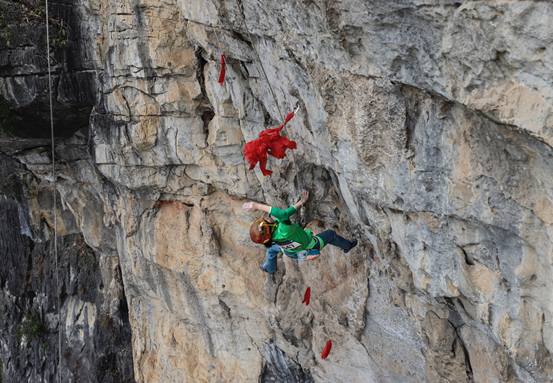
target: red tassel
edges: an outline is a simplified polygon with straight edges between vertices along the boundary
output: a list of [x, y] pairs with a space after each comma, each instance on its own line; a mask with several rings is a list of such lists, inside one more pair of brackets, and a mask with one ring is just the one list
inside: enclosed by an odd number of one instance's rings
[[[279, 132], [293, 117], [299, 106], [295, 107], [293, 112], [288, 114], [283, 124], [277, 128], [269, 129], [261, 132], [258, 139], [249, 142], [245, 144], [244, 152], [246, 159], [251, 165], [249, 170], [253, 170], [258, 162], [260, 163], [260, 168], [264, 176], [272, 175], [272, 171], [266, 169], [267, 159], [267, 153], [278, 159], [284, 158], [286, 149], [296, 149], [297, 147], [296, 143], [283, 136], [280, 136]], [[224, 73], [224, 68], [222, 73]]]
[[221, 71], [219, 79], [219, 83], [222, 87], [224, 81], [226, 69], [226, 63], [225, 65], [226, 56], [227, 55], [223, 54], [221, 56]]
[[331, 340], [329, 340], [321, 356], [322, 359], [326, 359], [329, 354], [332, 347], [332, 345]]
[[249, 170], [253, 170], [258, 162], [260, 163], [260, 168], [264, 176], [272, 175], [272, 171], [266, 169], [267, 159], [268, 154], [278, 159], [282, 159], [286, 156], [285, 152], [287, 148], [292, 149], [296, 149], [297, 147], [296, 143], [283, 136], [279, 136], [279, 131], [283, 128], [282, 127], [272, 129], [268, 129], [260, 133], [259, 139], [248, 142], [245, 146], [244, 151], [246, 159], [251, 165]]
[[307, 287], [306, 291], [304, 295], [304, 299], [303, 299], [302, 303], [306, 303], [306, 307], [307, 306], [309, 305], [310, 295], [310, 287]]

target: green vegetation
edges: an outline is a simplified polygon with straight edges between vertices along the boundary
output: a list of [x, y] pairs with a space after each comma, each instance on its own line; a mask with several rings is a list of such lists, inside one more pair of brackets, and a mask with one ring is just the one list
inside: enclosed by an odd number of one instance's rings
[[[46, 9], [42, 0], [0, 0], [0, 39], [5, 40], [7, 46], [13, 46], [14, 42], [14, 37], [20, 29], [35, 25], [44, 24], [45, 20]], [[64, 24], [62, 19], [58, 19], [49, 15], [50, 33], [50, 44], [55, 47], [63, 48], [67, 45], [69, 32], [68, 27]]]
[[11, 1], [0, 1], [0, 37], [5, 40], [7, 45], [9, 46], [13, 44], [13, 32], [19, 24], [17, 23], [18, 15], [18, 7], [14, 6]]
[[4, 382], [3, 381], [3, 361], [4, 360], [0, 359], [0, 383]]
[[43, 336], [46, 332], [46, 327], [41, 318], [39, 313], [35, 311], [27, 310], [24, 314], [21, 323], [17, 326], [16, 331], [16, 335], [21, 341], [24, 337], [27, 341], [34, 338], [39, 338]]
[[56, 47], [63, 48], [67, 45], [68, 41], [67, 37], [68, 33], [67, 29], [63, 27], [58, 31], [58, 37], [56, 38], [52, 38], [51, 40], [51, 44]]
[[9, 137], [13, 136], [13, 133], [16, 128], [17, 124], [17, 116], [12, 107], [10, 102], [0, 95], [0, 131]]

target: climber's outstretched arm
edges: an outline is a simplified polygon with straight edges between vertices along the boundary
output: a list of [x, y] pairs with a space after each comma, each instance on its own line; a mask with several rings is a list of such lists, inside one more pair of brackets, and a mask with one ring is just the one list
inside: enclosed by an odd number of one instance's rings
[[[243, 209], [247, 211], [253, 211], [257, 210], [265, 212], [271, 214], [272, 207], [267, 205], [261, 204], [254, 202], [247, 202], [242, 205]], [[309, 191], [303, 190], [301, 194], [301, 199], [293, 206], [297, 212], [302, 205], [306, 203], [309, 197]], [[279, 218], [284, 219], [288, 219], [290, 215], [294, 214], [294, 210], [289, 211], [290, 207], [286, 212], [286, 217], [282, 216], [285, 212], [277, 208], [273, 208], [273, 215], [275, 215]], [[281, 212], [282, 214], [277, 213]]]
[[246, 210], [249, 211], [253, 211], [257, 210], [262, 211], [268, 213], [270, 213], [271, 209], [271, 206], [266, 205], [257, 203], [255, 202], [247, 202], [249, 203], [244, 203], [242, 207]]

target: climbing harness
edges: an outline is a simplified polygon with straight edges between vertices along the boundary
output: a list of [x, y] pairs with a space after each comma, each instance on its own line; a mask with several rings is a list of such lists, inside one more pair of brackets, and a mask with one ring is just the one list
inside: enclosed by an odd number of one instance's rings
[[[279, 105], [273, 89], [269, 80], [262, 61], [253, 41], [253, 39], [248, 27], [245, 14], [243, 5], [243, 1], [238, 1], [239, 5], [242, 15], [242, 19], [244, 23], [245, 29], [249, 37], [252, 44], [253, 49], [256, 54], [266, 81], [268, 85], [278, 111], [280, 118], [286, 122], [278, 128], [276, 128], [280, 130], [285, 127], [289, 120], [288, 115], [286, 121], [284, 118]], [[292, 162], [293, 162], [296, 171], [297, 187], [297, 193], [301, 199], [302, 184], [297, 163], [295, 159], [294, 153], [295, 152], [291, 151]], [[304, 227], [306, 223], [305, 216], [305, 208], [302, 202], [300, 209], [300, 222]], [[298, 102], [291, 117], [292, 118], [299, 107], [299, 102]], [[268, 153], [272, 155], [272, 153]]]
[[57, 211], [56, 180], [55, 155], [55, 147], [54, 126], [53, 115], [52, 92], [51, 66], [50, 61], [50, 50], [49, 27], [49, 21], [48, 0], [46, 0], [45, 3], [46, 30], [47, 50], [47, 57], [48, 75], [50, 120], [51, 140], [52, 162], [52, 180], [54, 200], [54, 250], [56, 273], [57, 303], [58, 325], [58, 374], [59, 382], [61, 383], [62, 379], [61, 378], [62, 373], [61, 368], [61, 358], [62, 354], [61, 349], [61, 338], [62, 334], [61, 327], [61, 318], [59, 273], [58, 260], [57, 235]]

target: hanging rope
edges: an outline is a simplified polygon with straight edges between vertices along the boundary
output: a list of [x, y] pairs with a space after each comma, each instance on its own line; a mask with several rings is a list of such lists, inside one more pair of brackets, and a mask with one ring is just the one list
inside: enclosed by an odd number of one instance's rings
[[57, 239], [57, 207], [56, 184], [55, 153], [54, 125], [53, 116], [52, 91], [51, 66], [50, 61], [50, 50], [49, 27], [49, 23], [48, 0], [45, 0], [46, 29], [47, 39], [47, 55], [48, 73], [50, 120], [51, 140], [52, 162], [52, 180], [54, 199], [54, 250], [56, 273], [57, 304], [58, 324], [58, 372], [59, 382], [61, 383], [61, 377], [62, 373], [61, 368], [61, 358], [62, 354], [61, 349], [61, 316], [59, 278], [58, 258]]
[[[245, 13], [242, 1], [238, 1], [243, 18], [245, 29], [248, 34], [250, 40], [252, 44], [253, 49], [256, 54], [266, 81], [268, 85], [278, 111], [281, 121], [285, 121], [278, 102], [264, 67], [263, 63], [257, 50], [247, 24]], [[299, 169], [297, 165], [293, 151], [291, 151], [292, 159], [295, 169], [296, 173], [297, 187], [297, 194], [300, 199], [301, 197], [301, 190], [303, 190], [302, 184], [299, 173]], [[302, 202], [300, 210], [300, 220], [303, 226], [305, 224], [305, 208]], [[286, 128], [286, 121], [283, 125], [284, 128]], [[298, 104], [294, 111], [300, 106]], [[286, 136], [291, 136], [288, 132]]]

